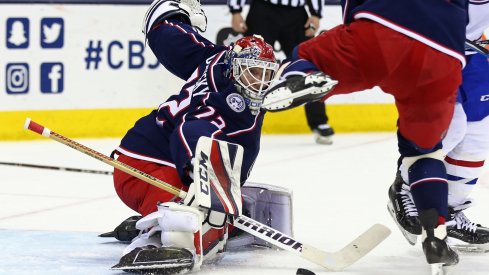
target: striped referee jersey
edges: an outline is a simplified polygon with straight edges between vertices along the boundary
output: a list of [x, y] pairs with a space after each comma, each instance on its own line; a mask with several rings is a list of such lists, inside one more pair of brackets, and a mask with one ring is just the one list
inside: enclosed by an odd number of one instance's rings
[[[270, 3], [274, 5], [282, 6], [295, 7], [304, 7], [306, 4], [309, 9], [309, 12], [313, 15], [321, 18], [322, 4], [322, 0], [250, 0], [253, 1], [262, 1]], [[230, 9], [231, 13], [240, 13], [246, 1], [247, 0], [228, 0], [228, 5]]]

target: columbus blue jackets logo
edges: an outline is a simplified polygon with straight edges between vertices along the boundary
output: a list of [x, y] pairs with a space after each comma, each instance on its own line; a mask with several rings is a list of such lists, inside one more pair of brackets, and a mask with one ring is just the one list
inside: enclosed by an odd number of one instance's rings
[[231, 109], [237, 112], [242, 112], [245, 108], [245, 102], [244, 98], [240, 95], [235, 93], [231, 93], [233, 94], [228, 95], [226, 99], [227, 102]]
[[245, 49], [239, 52], [239, 57], [242, 58], [249, 58], [254, 59], [261, 55], [261, 49], [258, 47], [253, 46]]

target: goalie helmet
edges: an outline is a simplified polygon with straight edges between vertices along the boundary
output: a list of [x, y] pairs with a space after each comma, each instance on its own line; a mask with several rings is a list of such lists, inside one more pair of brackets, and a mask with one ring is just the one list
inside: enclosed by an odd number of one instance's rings
[[244, 37], [236, 41], [229, 52], [226, 60], [230, 68], [230, 76], [235, 82], [239, 92], [244, 96], [248, 105], [254, 114], [258, 113], [264, 95], [271, 83], [279, 67], [275, 57], [273, 47], [265, 42], [261, 36], [255, 35]]

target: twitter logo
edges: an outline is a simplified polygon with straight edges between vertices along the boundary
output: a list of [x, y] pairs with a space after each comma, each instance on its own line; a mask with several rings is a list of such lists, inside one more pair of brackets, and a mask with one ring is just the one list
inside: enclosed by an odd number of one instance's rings
[[41, 21], [41, 48], [62, 48], [64, 44], [64, 20], [61, 18], [43, 18]]

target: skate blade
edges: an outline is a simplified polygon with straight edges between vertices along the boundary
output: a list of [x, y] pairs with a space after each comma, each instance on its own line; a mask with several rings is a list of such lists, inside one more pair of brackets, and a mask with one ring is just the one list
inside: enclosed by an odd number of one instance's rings
[[480, 254], [489, 253], [489, 243], [481, 244], [471, 244], [449, 236], [447, 239], [447, 242], [450, 247], [456, 250], [461, 253], [466, 254]]
[[317, 144], [326, 145], [331, 145], [333, 144], [333, 140], [332, 137], [328, 136], [329, 137], [319, 136], [319, 135], [315, 137], [315, 141]]
[[455, 266], [453, 265], [448, 266], [443, 264], [444, 263], [438, 263], [434, 264], [430, 264], [431, 268], [431, 274], [434, 275], [450, 275], [454, 274]]
[[468, 244], [466, 245], [451, 245], [451, 247], [461, 253], [466, 254], [482, 254], [489, 253], [489, 247], [485, 246], [481, 246]]
[[394, 209], [390, 201], [389, 200], [387, 207], [390, 214], [395, 223], [398, 227], [403, 235], [410, 245], [414, 246], [416, 244], [418, 236], [407, 231], [398, 223], [396, 217]]

